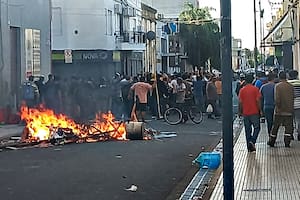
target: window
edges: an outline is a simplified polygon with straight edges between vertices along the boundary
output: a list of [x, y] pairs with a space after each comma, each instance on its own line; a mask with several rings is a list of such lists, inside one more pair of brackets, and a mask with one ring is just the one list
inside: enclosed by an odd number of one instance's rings
[[26, 74], [29, 73], [35, 76], [39, 76], [41, 73], [41, 69], [40, 62], [41, 64], [40, 40], [40, 30], [32, 29], [25, 29], [25, 50], [26, 58], [25, 56], [26, 62]]
[[161, 52], [165, 54], [167, 53], [167, 40], [165, 39], [161, 39]]
[[52, 32], [54, 36], [61, 36], [62, 34], [62, 11], [60, 7], [55, 7], [53, 8], [52, 9], [52, 23], [51, 21], [52, 28]]
[[106, 35], [112, 35], [113, 30], [112, 15], [112, 11], [107, 9], [105, 9], [106, 23]]

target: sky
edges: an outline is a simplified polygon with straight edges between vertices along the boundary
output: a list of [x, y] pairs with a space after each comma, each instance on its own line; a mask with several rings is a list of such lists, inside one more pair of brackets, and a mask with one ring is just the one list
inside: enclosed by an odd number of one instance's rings
[[[254, 4], [254, 0], [231, 0], [231, 7], [232, 29], [232, 35], [234, 38], [238, 38], [242, 39], [242, 48], [247, 48], [253, 50], [254, 48], [254, 7], [253, 9]], [[220, 0], [199, 0], [200, 7], [204, 7], [206, 6], [213, 7], [217, 9], [217, 11], [212, 13], [214, 18], [220, 18]], [[274, 10], [272, 10], [270, 4], [269, 6], [268, 0], [261, 0], [261, 6], [264, 11], [264, 19], [262, 20], [262, 24], [265, 24], [271, 21], [272, 11], [274, 15]], [[260, 40], [261, 36], [260, 31], [260, 22], [259, 13], [257, 15], [257, 44], [259, 49]], [[257, 4], [256, 8], [259, 12], [259, 4], [258, 5], [259, 0], [256, 0]], [[269, 32], [266, 30], [264, 30], [264, 36]]]

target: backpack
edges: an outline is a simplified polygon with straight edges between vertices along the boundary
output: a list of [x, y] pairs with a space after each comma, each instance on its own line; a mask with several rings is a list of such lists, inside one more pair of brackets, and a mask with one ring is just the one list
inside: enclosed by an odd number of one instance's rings
[[23, 88], [23, 99], [28, 100], [34, 100], [35, 98], [35, 90], [34, 86], [30, 83], [26, 82], [28, 83], [24, 83], [22, 90]]

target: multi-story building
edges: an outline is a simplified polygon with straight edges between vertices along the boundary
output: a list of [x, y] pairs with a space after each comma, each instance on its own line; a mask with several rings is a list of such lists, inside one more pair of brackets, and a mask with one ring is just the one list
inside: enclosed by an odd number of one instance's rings
[[187, 58], [184, 51], [183, 43], [180, 39], [178, 34], [180, 27], [178, 20], [180, 13], [184, 10], [184, 6], [187, 2], [191, 3], [195, 6], [197, 6], [197, 0], [174, 0], [172, 1], [168, 0], [164, 1], [156, 0], [143, 0], [143, 2], [147, 3], [157, 10], [157, 20], [158, 18], [157, 27], [157, 64], [159, 71], [170, 73], [188, 71], [190, 71], [186, 62]]
[[157, 11], [149, 5], [142, 3], [142, 26], [145, 33], [145, 37], [146, 49], [144, 56], [144, 63], [145, 69], [144, 67], [145, 72], [153, 72], [157, 71], [156, 66], [157, 68], [156, 53], [156, 47], [157, 43], [156, 40], [157, 36], [156, 29], [156, 15]]
[[0, 106], [6, 105], [10, 105], [14, 108], [17, 109], [21, 99], [20, 90], [21, 83], [30, 75], [38, 76], [50, 74], [51, 69], [51, 47], [50, 38], [51, 8], [51, 2], [48, 0], [7, 0], [0, 2], [0, 94]]
[[173, 18], [178, 18], [180, 14], [184, 9], [184, 5], [187, 3], [192, 3], [195, 7], [198, 6], [198, 1], [196, 0], [163, 0], [165, 1], [159, 0], [152, 0], [152, 5], [156, 10], [157, 8], [158, 13], [163, 13], [164, 17], [172, 19]]
[[52, 38], [53, 60], [53, 72], [65, 76], [70, 76], [75, 75], [77, 76], [98, 78], [103, 77], [107, 79], [111, 78], [113, 74], [117, 72], [132, 75], [143, 71], [143, 53], [145, 50], [145, 44], [144, 33], [142, 27], [141, 0], [87, 0], [83, 1], [79, 0], [52, 0], [52, 13], [53, 17], [52, 24]]
[[232, 38], [232, 68], [235, 72], [236, 71], [240, 69], [240, 65], [242, 64], [242, 53], [241, 55], [242, 47], [242, 40], [240, 39]]
[[299, 64], [299, 17], [297, 13], [299, 10], [299, 0], [282, 0], [282, 8], [277, 11], [276, 15], [272, 17], [272, 22], [268, 24], [270, 30], [263, 40], [263, 46], [269, 48], [268, 52], [272, 53], [271, 57], [272, 56], [276, 58], [275, 60], [279, 60], [279, 64], [281, 68], [287, 69], [298, 68]]

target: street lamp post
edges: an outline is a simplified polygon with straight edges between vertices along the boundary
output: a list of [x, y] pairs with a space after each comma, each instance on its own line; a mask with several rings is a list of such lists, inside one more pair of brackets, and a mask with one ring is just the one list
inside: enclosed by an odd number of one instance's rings
[[258, 66], [257, 59], [257, 27], [256, 20], [257, 22], [256, 17], [256, 0], [254, 0], [254, 67], [256, 71]]
[[223, 186], [224, 184], [223, 190], [224, 200], [234, 200], [234, 182], [233, 159], [233, 125], [232, 94], [232, 56], [231, 58], [232, 52], [231, 15], [231, 0], [221, 0], [221, 44], [220, 42], [221, 49], [221, 58], [222, 80], [222, 89], [223, 93], [222, 100], [226, 106], [222, 106], [222, 118], [223, 148]]

